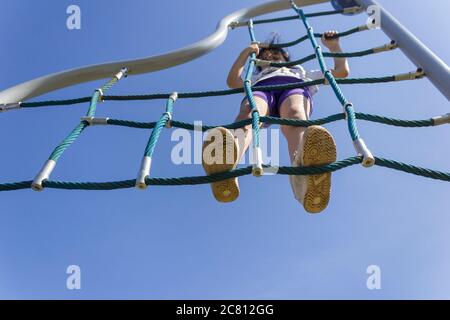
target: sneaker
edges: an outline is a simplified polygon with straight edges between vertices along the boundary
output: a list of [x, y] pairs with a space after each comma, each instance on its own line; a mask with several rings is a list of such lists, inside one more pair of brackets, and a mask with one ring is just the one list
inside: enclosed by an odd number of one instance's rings
[[[239, 151], [239, 147], [231, 131], [223, 127], [217, 127], [210, 130], [203, 144], [202, 153], [202, 165], [205, 171], [208, 175], [219, 172], [228, 171], [236, 168], [238, 160]], [[217, 201], [222, 202], [230, 202], [235, 200], [239, 195], [238, 177], [233, 178], [211, 183], [212, 192]], [[215, 150], [222, 150], [222, 159], [218, 159], [218, 161], [214, 161], [215, 157]], [[222, 136], [222, 139], [216, 139], [217, 136]], [[208, 148], [207, 154], [205, 154], [205, 148]]]
[[[326, 129], [320, 126], [310, 126], [304, 132], [298, 149], [294, 157], [292, 166], [312, 166], [328, 164], [336, 161], [337, 156], [336, 145], [332, 136]], [[290, 180], [293, 192], [297, 200], [302, 203], [306, 211], [310, 213], [318, 213], [324, 210], [327, 206], [329, 202], [331, 190], [331, 173], [322, 173], [324, 174], [306, 175], [290, 175]]]

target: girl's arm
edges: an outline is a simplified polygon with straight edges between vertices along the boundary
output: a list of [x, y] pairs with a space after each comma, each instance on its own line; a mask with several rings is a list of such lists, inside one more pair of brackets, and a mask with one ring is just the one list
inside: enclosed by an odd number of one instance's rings
[[229, 72], [227, 79], [227, 86], [233, 89], [238, 88], [243, 88], [243, 81], [241, 77], [246, 62], [250, 54], [255, 52], [257, 56], [259, 52], [259, 48], [257, 44], [253, 44], [246, 48], [241, 52], [236, 60], [232, 66]]
[[[334, 77], [339, 78], [345, 78], [349, 76], [349, 69], [348, 60], [345, 58], [334, 58], [334, 62], [335, 66], [331, 71]], [[332, 52], [338, 53], [339, 52], [343, 52], [340, 46], [339, 38], [335, 38], [331, 39], [327, 38], [339, 33], [335, 29], [324, 33], [322, 37], [322, 43]]]

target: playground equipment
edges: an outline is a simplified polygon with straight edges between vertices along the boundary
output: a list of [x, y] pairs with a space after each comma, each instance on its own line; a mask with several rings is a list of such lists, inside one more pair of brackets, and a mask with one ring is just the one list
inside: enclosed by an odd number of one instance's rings
[[[37, 192], [47, 188], [97, 190], [106, 190], [135, 187], [143, 189], [150, 185], [204, 184], [249, 174], [260, 177], [266, 170], [275, 171], [262, 163], [259, 134], [259, 122], [297, 126], [317, 125], [345, 119], [357, 155], [324, 166], [304, 167], [276, 167], [277, 174], [299, 175], [314, 174], [335, 171], [359, 163], [366, 167], [377, 165], [435, 179], [450, 181], [450, 173], [436, 171], [378, 157], [374, 157], [359, 134], [356, 119], [371, 121], [395, 126], [412, 127], [436, 126], [450, 123], [450, 114], [423, 120], [401, 120], [355, 112], [353, 104], [346, 99], [338, 84], [377, 83], [411, 80], [427, 77], [431, 82], [446, 98], [450, 100], [450, 68], [374, 0], [331, 0], [335, 10], [305, 14], [302, 7], [327, 2], [327, 0], [278, 0], [232, 13], [221, 20], [215, 32], [206, 38], [189, 46], [162, 55], [127, 61], [122, 61], [84, 67], [49, 75], [20, 84], [0, 92], [0, 112], [48, 106], [68, 105], [90, 102], [87, 114], [65, 139], [56, 147], [34, 180], [0, 184], [0, 192], [31, 188]], [[173, 178], [162, 178], [150, 177], [151, 160], [160, 134], [164, 127], [176, 127], [195, 130], [194, 125], [172, 119], [173, 106], [177, 99], [229, 95], [244, 92], [253, 110], [251, 119], [223, 126], [232, 130], [252, 123], [254, 165], [204, 176]], [[250, 57], [243, 88], [238, 89], [202, 92], [153, 94], [129, 96], [105, 96], [106, 91], [124, 77], [161, 70], [191, 61], [214, 49], [225, 41], [229, 30], [244, 26], [248, 28], [252, 42], [257, 42], [254, 32], [254, 25], [299, 19], [306, 29], [307, 35], [288, 43], [272, 45], [260, 43], [261, 47], [288, 47], [309, 40], [315, 53], [300, 60], [284, 63], [274, 63], [258, 60], [253, 52]], [[63, 182], [50, 180], [50, 175], [64, 152], [88, 126], [109, 125], [148, 129], [153, 129], [146, 147], [137, 179], [108, 182]], [[323, 79], [285, 85], [258, 87], [258, 90], [279, 90], [321, 84], [330, 85], [343, 108], [343, 112], [322, 119], [312, 120], [283, 119], [270, 117], [260, 117], [252, 94], [251, 73], [257, 65], [286, 66], [302, 63], [316, 58], [324, 75]], [[372, 5], [380, 9], [381, 28], [392, 41], [388, 44], [357, 52], [333, 53], [323, 52], [315, 39], [323, 35], [314, 32], [307, 18], [337, 14], [351, 15], [367, 11]], [[323, 57], [359, 57], [397, 49], [398, 48], [419, 68], [412, 72], [382, 77], [335, 79], [327, 67]], [[166, 99], [166, 110], [157, 122], [146, 123], [95, 117], [97, 102], [112, 100], [146, 100]], [[105, 85], [95, 91], [93, 96], [67, 100], [28, 102], [31, 98], [66, 87], [85, 82], [107, 78], [114, 75]], [[252, 20], [258, 16], [290, 8], [294, 11], [296, 15], [272, 19]], [[366, 24], [338, 34], [341, 37], [371, 29]], [[203, 126], [201, 130], [206, 131], [213, 126]]]

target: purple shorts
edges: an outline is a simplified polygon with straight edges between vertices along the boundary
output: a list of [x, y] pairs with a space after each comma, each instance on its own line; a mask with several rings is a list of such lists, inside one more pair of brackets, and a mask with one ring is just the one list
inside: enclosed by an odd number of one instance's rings
[[[258, 82], [254, 87], [253, 95], [259, 97], [263, 99], [267, 102], [269, 110], [269, 115], [272, 117], [280, 117], [279, 109], [284, 100], [288, 97], [295, 94], [303, 95], [310, 100], [310, 113], [308, 117], [312, 114], [312, 97], [308, 87], [291, 89], [285, 90], [263, 91], [258, 91], [255, 89], [259, 86], [267, 86], [287, 84], [294, 83], [303, 82], [303, 80], [294, 77], [286, 76], [276, 76]], [[264, 123], [263, 127], [267, 127], [271, 125], [267, 123]], [[245, 97], [243, 101], [246, 99]]]

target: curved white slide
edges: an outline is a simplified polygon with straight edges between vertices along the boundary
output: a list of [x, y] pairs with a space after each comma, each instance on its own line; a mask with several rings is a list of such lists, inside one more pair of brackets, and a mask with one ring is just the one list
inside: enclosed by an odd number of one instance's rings
[[[291, 6], [289, 0], [276, 0], [251, 8], [243, 9], [235, 12], [227, 16], [220, 21], [214, 33], [207, 37], [193, 44], [174, 51], [159, 55], [138, 59], [113, 62], [82, 67], [48, 75], [19, 84], [0, 92], [0, 106], [8, 104], [16, 104], [46, 93], [77, 84], [110, 77], [117, 73], [123, 68], [128, 68], [128, 75], [134, 75], [152, 72], [172, 67], [189, 61], [197, 58], [216, 48], [224, 42], [227, 36], [230, 23], [237, 21], [244, 21], [265, 14], [287, 9]], [[295, 0], [296, 4], [301, 7], [326, 2], [330, 0]]]

